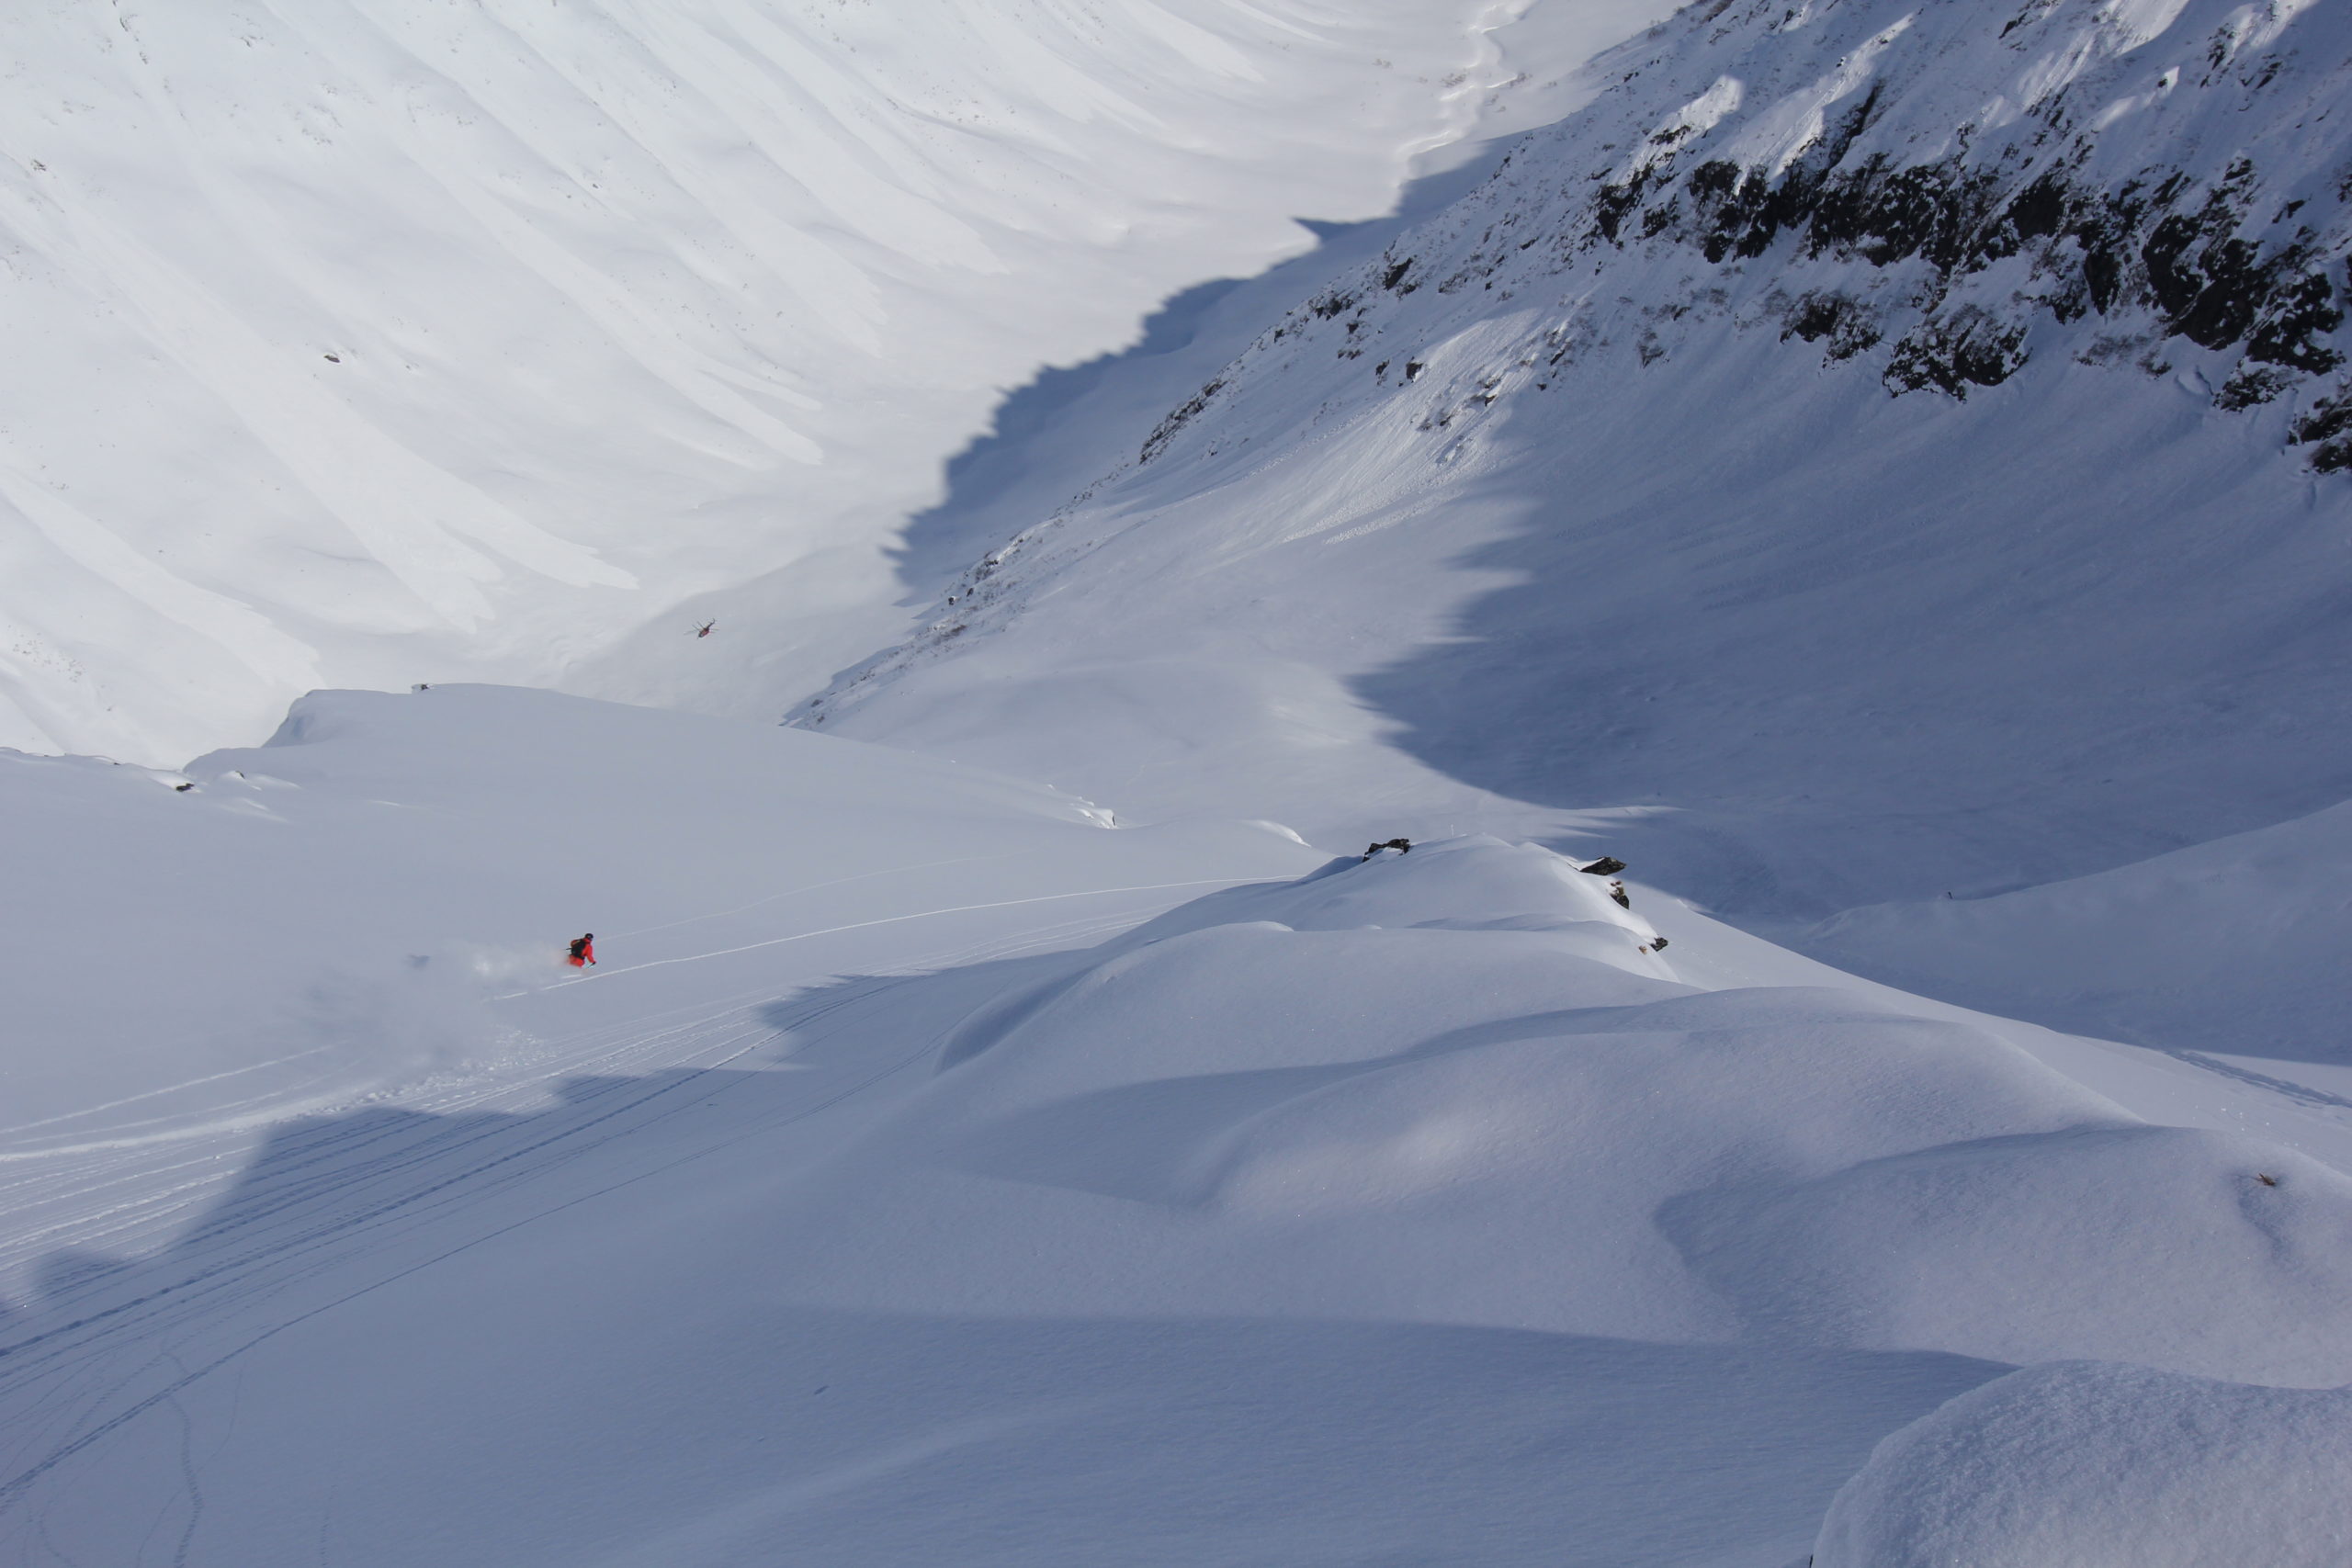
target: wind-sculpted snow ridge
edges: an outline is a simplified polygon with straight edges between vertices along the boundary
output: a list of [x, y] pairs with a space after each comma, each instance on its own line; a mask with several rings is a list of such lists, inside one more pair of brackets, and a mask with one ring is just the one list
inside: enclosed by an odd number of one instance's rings
[[900, 626], [886, 551], [895, 527], [936, 495], [937, 468], [1036, 367], [1115, 348], [1158, 299], [1203, 278], [1250, 272], [1312, 243], [1294, 218], [1365, 219], [1387, 209], [1419, 152], [1467, 133], [1505, 72], [1486, 33], [1517, 9], [1477, 0], [1428, 4], [1139, 0], [1077, 6], [1001, 0], [922, 9], [797, 0], [437, 6], [338, 0], [290, 8], [139, 8], [70, 0], [0, 18], [13, 84], [0, 115], [0, 244], [11, 280], [0, 326], [12, 370], [0, 409], [0, 744], [174, 763], [205, 747], [258, 738], [285, 703], [312, 686], [490, 677], [767, 716]]
[[[2328, 1387], [2352, 1380], [2352, 1179], [2311, 1159], [2232, 1134], [2149, 1124], [1984, 1031], [1826, 987], [1690, 986], [1648, 944], [1652, 929], [1548, 851], [1472, 837], [1368, 862], [1338, 861], [1300, 884], [1238, 888], [1176, 909], [976, 1014], [944, 1043], [937, 1083], [840, 1175], [824, 1236], [794, 1235], [787, 1255], [855, 1259], [863, 1305], [956, 1300], [977, 1310], [1026, 1310], [1078, 1293], [1097, 1310], [1238, 1312], [1267, 1302], [1332, 1314], [1373, 1299], [1408, 1315], [1606, 1335], [1949, 1352], [2016, 1363], [2087, 1356], [2256, 1382]], [[981, 1260], [1018, 1245], [1047, 1265], [1038, 1276], [993, 1277]], [[947, 1151], [944, 1168], [905, 1161], [910, 1145]], [[896, 1246], [910, 1226], [933, 1237], [920, 1251]]]
[[[936, 762], [888, 783], [886, 753], [830, 739], [529, 694], [474, 691], [312, 703], [281, 743], [202, 771], [202, 795], [277, 757], [279, 830], [368, 837], [371, 784], [413, 818], [381, 855], [433, 853], [456, 906], [548, 852], [498, 847], [499, 804], [519, 773], [636, 737], [671, 744], [615, 767], [623, 802], [692, 757], [706, 807], [613, 860], [607, 897], [657, 900], [650, 930], [607, 930], [606, 972], [561, 981], [521, 974], [491, 1010], [569, 1068], [532, 1098], [514, 1067], [276, 1127], [220, 1203], [142, 1257], [59, 1253], [0, 1325], [0, 1554], [38, 1562], [690, 1568], [955, 1562], [1005, 1568], [1386, 1561], [1611, 1568], [1799, 1562], [1818, 1535], [1824, 1562], [2074, 1561], [1999, 1551], [2070, 1541], [2136, 1497], [2163, 1498], [2165, 1562], [2208, 1562], [2226, 1540], [2322, 1540], [2342, 1505], [2303, 1488], [2344, 1455], [2340, 1384], [2352, 1371], [2352, 1179], [2266, 1139], [2144, 1120], [2143, 1065], [1850, 982], [1642, 893], [1630, 909], [1555, 853], [1476, 836], [1323, 862], [1262, 826], [1111, 830], [1061, 797]], [[683, 916], [651, 852], [665, 842], [712, 877], [714, 842], [757, 833], [762, 794], [838, 827], [756, 840], [765, 860], [812, 884]], [[956, 830], [985, 830], [1041, 894], [1020, 917], [923, 908], [974, 871], [952, 858]], [[96, 1208], [51, 1214], [103, 1231], [135, 1183], [85, 1149], [1, 1167], [20, 1190], [78, 1170]], [[1034, 908], [1093, 886], [1163, 911], [1058, 944]], [[2203, 1079], [2202, 1117], [2331, 1131], [2265, 1090]], [[1185, 860], [1267, 878], [1167, 907]], [[829, 909], [831, 956], [752, 935]], [[462, 739], [466, 770], [412, 770], [401, 740]], [[843, 881], [884, 848], [899, 880]], [[2157, 1058], [2168, 1089], [2202, 1076]]]
[[1798, 924], [1862, 904], [1983, 895], [2094, 873], [2332, 807], [2352, 792], [2343, 542], [2352, 524], [2342, 411], [2352, 19], [2331, 6], [2166, 4], [1772, 3], [1696, 6], [1598, 62], [1606, 88], [1581, 113], [1521, 141], [1489, 181], [1288, 313], [1071, 501], [977, 562], [917, 637], [851, 672], [792, 720], [1030, 769], [1145, 813], [1218, 807], [1339, 836], [1413, 812], [1430, 825], [1556, 835], [1600, 828], [1645, 874], [1749, 920]]

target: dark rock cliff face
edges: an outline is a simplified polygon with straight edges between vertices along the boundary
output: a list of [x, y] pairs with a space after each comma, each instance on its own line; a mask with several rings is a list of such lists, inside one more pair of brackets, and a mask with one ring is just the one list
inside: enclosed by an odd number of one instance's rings
[[[2295, 394], [2305, 401], [2286, 435], [2323, 472], [2352, 466], [2352, 386], [2313, 387], [2346, 363], [2332, 337], [2345, 322], [2352, 105], [2341, 21], [2286, 6], [2183, 8], [2151, 39], [2091, 4], [2038, 4], [2012, 17], [1950, 0], [1905, 12], [1859, 4], [1791, 8], [1776, 3], [1689, 12], [1613, 62], [1621, 79], [1590, 112], [1521, 152], [1518, 170], [1498, 179], [1483, 234], [1417, 236], [1418, 254], [1387, 258], [1363, 292], [1401, 298], [1392, 279], [1440, 271], [1439, 290], [1522, 293], [1555, 278], [1601, 277], [1628, 306], [1694, 261], [1748, 283], [1778, 279], [1765, 312], [1784, 338], [1819, 344], [1828, 364], [1872, 355], [1888, 390], [1959, 397], [2006, 381], [2039, 354], [2063, 348], [2083, 362], [2168, 375], [2171, 343], [2232, 357], [2211, 393], [2215, 407], [2238, 412]], [[1540, 170], [1604, 162], [1583, 179], [1550, 185]], [[1815, 117], [1809, 135], [1787, 132], [1792, 104]], [[1576, 336], [1609, 336], [1604, 308]], [[1663, 356], [1654, 333], [1640, 363]]]
[[[1882, 268], [1919, 257], [1933, 269], [1921, 319], [1893, 346], [1884, 378], [1894, 392], [1931, 388], [1963, 398], [1969, 386], [1998, 385], [2026, 362], [2024, 309], [2005, 320], [1973, 305], [1938, 309], [1958, 280], [2022, 254], [2036, 281], [2016, 302], [2062, 322], [2146, 313], [2163, 337], [2180, 337], [2210, 350], [2242, 350], [2244, 365], [2217, 399], [2231, 409], [2269, 400], [2290, 385], [2285, 372], [2324, 373], [2339, 367], [2344, 355], [2323, 341], [2343, 323], [2341, 258], [2327, 258], [2320, 232], [2304, 223], [2278, 239], [2255, 206], [2262, 186], [2252, 161], [2240, 159], [2209, 186], [2177, 172], [2152, 186], [2134, 179], [2103, 189], [2056, 168], [1973, 170], [1957, 158], [1906, 168], [1876, 152], [1847, 167], [1847, 152], [1879, 104], [1871, 94], [1818, 151], [1776, 178], [1718, 158], [1680, 176], [1604, 186], [1594, 197], [1586, 242], [1623, 246], [1634, 224], [1642, 238], [1691, 245], [1711, 263], [1761, 257], [1786, 233], [1798, 254]], [[1832, 359], [1850, 358], [1881, 339], [1865, 309], [1844, 295], [1808, 290], [1788, 312], [1787, 333], [1810, 342], [1827, 338]], [[2341, 467], [2345, 455], [2331, 445], [2317, 461]]]
[[[1541, 390], [1629, 345], [1637, 367], [1654, 366], [1710, 321], [1818, 346], [1825, 364], [1875, 367], [1888, 391], [1965, 398], [2052, 353], [2126, 374], [2171, 376], [2188, 353], [2216, 409], [2233, 413], [2284, 402], [2283, 440], [2322, 472], [2352, 467], [2352, 382], [2338, 382], [2352, 243], [2352, 30], [2336, 13], [2294, 3], [2117, 6], [2086, 0], [2040, 0], [2012, 17], [1962, 0], [1910, 5], [1754, 3], [1691, 9], [1603, 63], [1614, 80], [1590, 108], [1520, 148], [1486, 188], [1293, 314], [1158, 431], [1140, 457], [1159, 458], [1221, 394], [1304, 352], [1373, 358], [1373, 380], [1390, 391], [1419, 379], [1433, 346], [1509, 307], [1549, 315], [1530, 357]], [[1459, 406], [1491, 404], [1510, 378], [1496, 367]], [[1426, 426], [1443, 429], [1460, 410], [1439, 410]]]

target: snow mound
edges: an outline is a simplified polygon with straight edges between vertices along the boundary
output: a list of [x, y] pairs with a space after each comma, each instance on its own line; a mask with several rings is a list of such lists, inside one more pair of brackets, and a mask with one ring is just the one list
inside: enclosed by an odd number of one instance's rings
[[1924, 1346], [2017, 1363], [2076, 1357], [2140, 1361], [2207, 1376], [2322, 1387], [2352, 1381], [2352, 1344], [2343, 1303], [2352, 1297], [2352, 1258], [2342, 1243], [2352, 1214], [2352, 1179], [2306, 1157], [2231, 1134], [2166, 1126], [2082, 1126], [1968, 1141], [1857, 1163], [1812, 1181], [1705, 1195], [1678, 1203], [1671, 1229], [1758, 1330], [1859, 1347]]
[[[1473, 837], [1209, 896], [1095, 950], [1024, 973], [946, 1039], [933, 1082], [833, 1177], [824, 1231], [777, 1241], [782, 1253], [826, 1257], [824, 1300], [1005, 1311], [1066, 1306], [1139, 1312], [1365, 1311], [1586, 1334], [1948, 1352], [2013, 1362], [2089, 1356], [2290, 1383], [2352, 1378], [2351, 1179], [2246, 1136], [2149, 1125], [1983, 1030], [1833, 988], [1688, 987], [1599, 886], [1549, 852]], [[1037, 1258], [1041, 1273], [1009, 1276], [986, 1261], [1001, 1251]], [[1493, 919], [1476, 918], [1476, 888], [1491, 878]]]
[[[529, 693], [439, 688], [406, 697], [334, 693], [303, 704], [277, 745], [207, 759], [186, 794], [133, 770], [28, 761], [35, 776], [92, 784], [84, 851], [112, 820], [181, 855], [122, 891], [234, 907], [209, 955], [244, 987], [333, 949], [445, 956], [468, 940], [538, 961], [467, 1001], [531, 1054], [290, 1122], [265, 1095], [250, 1168], [204, 1126], [139, 1145], [120, 1106], [10, 1134], [7, 1337], [0, 1533], [81, 1561], [367, 1564], [1032, 1564], [1445, 1562], [1611, 1568], [1795, 1562], [1874, 1444], [2028, 1357], [2098, 1355], [2282, 1382], [2340, 1378], [2352, 1332], [2341, 1268], [2352, 1219], [2345, 1181], [2252, 1138], [2148, 1124], [1967, 1017], [1786, 961], [1826, 983], [1703, 986], [1758, 945], [1636, 889], [1632, 911], [1551, 852], [1475, 836], [1329, 861], [1260, 824], [1114, 829], [1069, 795], [817, 735]], [[119, 998], [92, 978], [85, 926], [21, 914], [9, 942], [51, 998], [87, 1088], [186, 1066], [187, 976], [164, 953]], [[554, 958], [588, 907], [605, 967], [573, 977]]]
[[2221, 1382], [2130, 1366], [2070, 1363], [2025, 1369], [1964, 1394], [1881, 1442], [1864, 1469], [1841, 1489], [1827, 1513], [1812, 1559], [1816, 1568], [2199, 1568], [2225, 1563], [2264, 1564], [2264, 1568], [2332, 1568], [2352, 1559], [2352, 1390], [2299, 1391]]

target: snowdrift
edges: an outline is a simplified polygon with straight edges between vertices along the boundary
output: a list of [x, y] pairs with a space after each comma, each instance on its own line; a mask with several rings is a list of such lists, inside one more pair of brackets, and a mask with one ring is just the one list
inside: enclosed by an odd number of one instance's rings
[[1964, 1395], [1883, 1442], [1833, 1502], [1812, 1561], [1819, 1568], [1920, 1568], [1958, 1562], [1990, 1564], [2065, 1563], [2082, 1568], [2170, 1568], [2243, 1560], [2295, 1568], [2324, 1568], [2352, 1554], [2352, 1504], [2342, 1483], [2344, 1458], [2352, 1445], [2352, 1392], [2250, 1388], [2120, 1366], [2072, 1363], [2019, 1371]]
[[[831, 1303], [1022, 1312], [1080, 1301], [1094, 1310], [1355, 1314], [1368, 1302], [1412, 1317], [1629, 1337], [1757, 1338], [1847, 1349], [1936, 1350], [2015, 1363], [2090, 1356], [2251, 1381], [2324, 1386], [2352, 1380], [2352, 1258], [2342, 1248], [2352, 1180], [2311, 1158], [2223, 1133], [2150, 1126], [1993, 1035], [1831, 989], [1692, 989], [1647, 944], [1650, 930], [1547, 852], [1472, 838], [1334, 868], [1298, 886], [1238, 889], [1177, 910], [979, 1014], [945, 1045], [941, 1076], [820, 1205], [824, 1235], [788, 1233], [778, 1256], [847, 1260], [820, 1273], [865, 1285]], [[1018, 1250], [1042, 1271], [1002, 1279], [986, 1259]]]
[[[1000, 1564], [1408, 1560], [1610, 1564], [1796, 1560], [1842, 1483], [1863, 1472], [1826, 1529], [1874, 1544], [1953, 1512], [1897, 1461], [1945, 1402], [2029, 1360], [2131, 1360], [2219, 1395], [2272, 1449], [2314, 1437], [2324, 1404], [2263, 1395], [2352, 1379], [2352, 1180], [2259, 1138], [2151, 1124], [1968, 1019], [1852, 986], [1703, 986], [1683, 976], [1752, 963], [1685, 915], [1674, 942], [1555, 853], [1477, 836], [1327, 862], [1262, 825], [1117, 830], [1069, 796], [826, 738], [509, 691], [314, 698], [269, 748], [209, 759], [187, 795], [111, 770], [158, 805], [341, 852], [310, 873], [363, 905], [397, 863], [414, 923], [558, 919], [496, 889], [593, 852], [606, 897], [626, 890], [647, 924], [598, 931], [607, 968], [469, 998], [514, 1052], [332, 1113], [273, 1121], [235, 1183], [202, 1212], [124, 1202], [220, 1161], [222, 1145], [183, 1125], [164, 1161], [28, 1142], [7, 1170], [52, 1239], [0, 1328], [0, 1541], [97, 1561], [699, 1564], [942, 1560]], [[2270, 1507], [2228, 1466], [2199, 1482], [2219, 1519]], [[1270, 877], [1170, 905], [1183, 874]], [[326, 906], [290, 899], [288, 932]]]

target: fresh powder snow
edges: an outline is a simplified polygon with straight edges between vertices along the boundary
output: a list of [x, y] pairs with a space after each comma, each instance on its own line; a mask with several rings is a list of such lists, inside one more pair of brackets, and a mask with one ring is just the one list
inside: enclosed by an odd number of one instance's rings
[[17, 374], [0, 406], [0, 509], [11, 543], [0, 599], [0, 744], [169, 764], [223, 739], [260, 739], [288, 700], [312, 686], [494, 677], [763, 717], [905, 629], [887, 552], [897, 526], [935, 497], [937, 465], [986, 423], [999, 394], [1039, 368], [1120, 347], [1161, 296], [1307, 249], [1299, 221], [1375, 218], [1422, 163], [1558, 100], [1544, 65], [1624, 30], [1611, 20], [1531, 22], [1523, 70], [1492, 39], [1515, 7], [1485, 0], [1064, 5], [1012, 0], [906, 9], [832, 1], [436, 5], [385, 0], [196, 11], [71, 0], [0, 17], [14, 87], [0, 108], [0, 238], [11, 281], [0, 321]]
[[2344, 601], [2352, 410], [2339, 341], [2347, 265], [2345, 17], [2293, 1], [1616, 5], [1151, 0], [886, 6], [819, 0], [238, 6], [205, 17], [69, 1], [14, 17], [0, 210], [17, 375], [0, 418], [0, 1563], [675, 1568], [930, 1563], [1712, 1568], [2338, 1568], [2352, 1558], [2352, 1130]]

